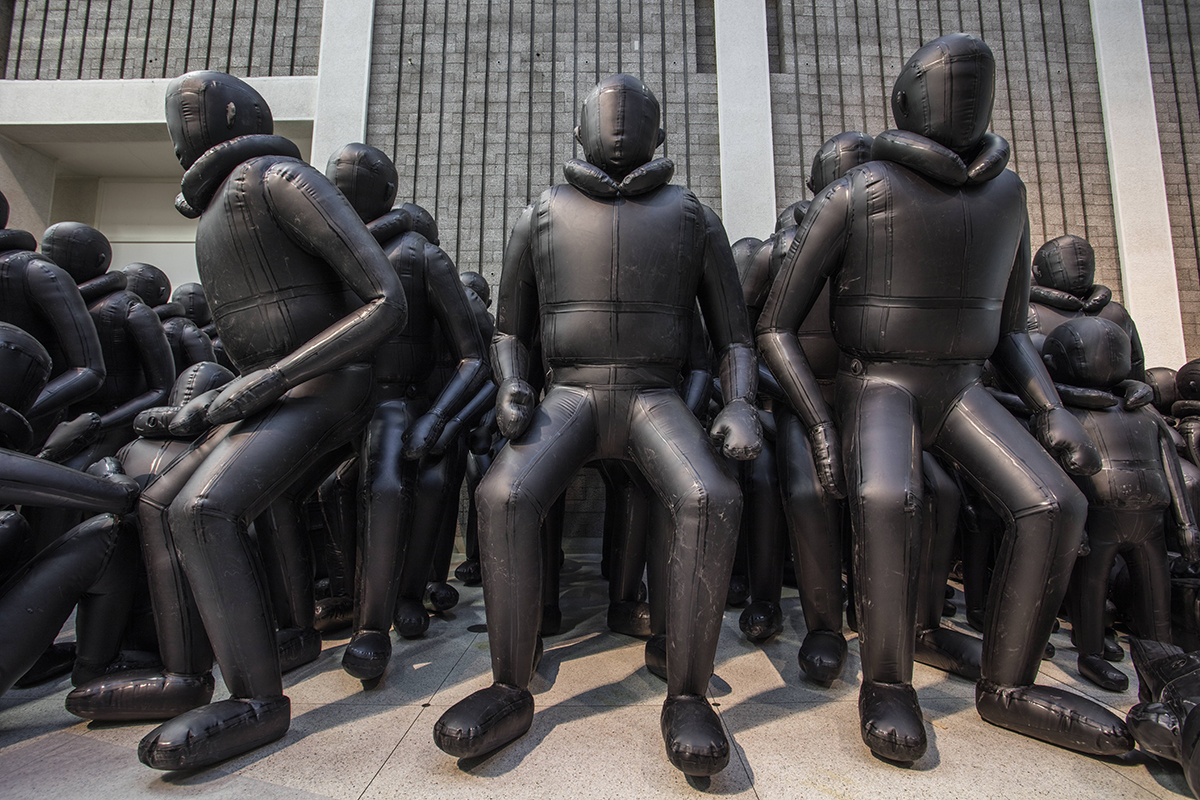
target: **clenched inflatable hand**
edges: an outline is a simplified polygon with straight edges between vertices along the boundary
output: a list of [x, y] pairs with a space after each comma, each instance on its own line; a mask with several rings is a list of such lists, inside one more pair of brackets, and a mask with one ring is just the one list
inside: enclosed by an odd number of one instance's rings
[[726, 405], [716, 417], [710, 430], [710, 437], [714, 444], [720, 447], [724, 455], [735, 460], [752, 460], [758, 456], [762, 448], [762, 429], [757, 410], [746, 399], [735, 399]]
[[1040, 444], [1059, 461], [1061, 465], [1069, 474], [1084, 476], [1095, 474], [1101, 467], [1101, 459], [1098, 451], [1077, 419], [1062, 405], [1055, 405], [1034, 414], [1030, 421], [1030, 429]]
[[843, 499], [847, 497], [839, 434], [834, 425], [830, 423], [822, 423], [809, 428], [808, 436], [812, 449], [814, 462], [822, 487], [832, 498]]
[[208, 408], [207, 418], [211, 424], [219, 425], [244, 419], [270, 406], [287, 392], [289, 388], [281, 372], [275, 367], [270, 367], [239, 377], [226, 386]]
[[509, 439], [516, 439], [526, 430], [531, 420], [535, 402], [533, 388], [528, 382], [519, 378], [506, 378], [500, 384], [496, 398], [497, 421], [501, 434]]

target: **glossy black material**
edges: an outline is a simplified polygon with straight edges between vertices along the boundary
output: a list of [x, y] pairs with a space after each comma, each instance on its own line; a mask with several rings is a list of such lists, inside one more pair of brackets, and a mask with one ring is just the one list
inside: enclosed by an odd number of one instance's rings
[[138, 754], [145, 764], [165, 769], [208, 763], [279, 738], [287, 729], [287, 703], [283, 697], [275, 632], [264, 572], [247, 533], [247, 525], [292, 484], [311, 460], [349, 440], [365, 421], [372, 381], [370, 352], [406, 321], [404, 292], [386, 257], [346, 199], [318, 171], [301, 161], [293, 143], [272, 135], [271, 111], [256, 91], [238, 79], [217, 72], [195, 72], [171, 81], [167, 95], [167, 123], [185, 174], [176, 208], [198, 218], [197, 265], [224, 349], [242, 374], [217, 394], [198, 397], [167, 424], [169, 429], [195, 418], [213, 426], [151, 482], [143, 494], [139, 516], [145, 536], [173, 539], [232, 700], [190, 711], [145, 738]]
[[[586, 96], [577, 135], [589, 162], [568, 161], [564, 167], [567, 183], [551, 187], [520, 216], [505, 253], [491, 361], [498, 385], [497, 414], [500, 431], [511, 439], [479, 486], [480, 542], [493, 674], [498, 684], [526, 688], [533, 672], [542, 597], [542, 547], [538, 523], [570, 478], [588, 459], [611, 458], [636, 463], [659, 497], [675, 509], [668, 587], [668, 696], [703, 696], [710, 679], [741, 504], [741, 494], [714, 446], [678, 394], [697, 298], [719, 359], [725, 405], [710, 433], [728, 455], [749, 459], [759, 453], [761, 433], [752, 403], [757, 372], [731, 251], [719, 219], [687, 190], [668, 184], [673, 168], [669, 160], [649, 160], [662, 137], [657, 99], [638, 79], [618, 74], [602, 81]], [[529, 353], [539, 321], [544, 361], [549, 370], [546, 396], [539, 406], [528, 380]], [[454, 750], [456, 754], [480, 754], [510, 741], [516, 735], [492, 736], [486, 730], [502, 723], [480, 719], [465, 728], [480, 731], [476, 745]], [[445, 713], [459, 730], [475, 701], [469, 698]], [[669, 727], [668, 753], [689, 737], [687, 722]]]
[[[1075, 473], [1095, 473], [1100, 458], [1076, 419], [1064, 408], [1025, 330], [1030, 269], [1024, 185], [1006, 169], [1008, 145], [985, 130], [990, 114], [995, 61], [985, 43], [963, 34], [940, 37], [910, 57], [893, 90], [892, 105], [899, 129], [875, 137], [873, 161], [852, 170], [815, 197], [771, 291], [758, 326], [760, 349], [801, 416], [830, 414], [794, 333], [828, 281], [834, 337], [843, 355], [836, 386], [842, 441], [821, 441], [831, 460], [841, 445], [854, 535], [855, 592], [865, 683], [910, 686], [916, 621], [922, 484], [922, 448], [951, 464], [985, 493], [1009, 523], [989, 603], [983, 650], [980, 712], [987, 720], [1069, 747], [1084, 747], [1123, 725], [1091, 701], [1070, 694], [1061, 704], [1040, 705], [1023, 690], [1033, 684], [1082, 534], [1086, 501], [1043, 448], [981, 386], [982, 363], [987, 358], [1035, 410], [1032, 427], [1037, 439]], [[921, 723], [915, 705], [863, 703], [862, 726], [872, 740], [913, 737]], [[840, 491], [840, 476], [831, 470], [829, 490]], [[921, 748], [913, 744], [901, 754], [916, 759]], [[992, 701], [1003, 693], [1003, 714]], [[879, 755], [898, 757], [883, 746]]]

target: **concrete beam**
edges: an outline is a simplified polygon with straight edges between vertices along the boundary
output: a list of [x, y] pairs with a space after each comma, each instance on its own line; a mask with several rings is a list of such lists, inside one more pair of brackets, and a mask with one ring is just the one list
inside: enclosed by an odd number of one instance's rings
[[1091, 0], [1091, 12], [1118, 242], [1123, 295], [1127, 309], [1137, 323], [1148, 366], [1180, 367], [1186, 358], [1174, 256], [1142, 5], [1132, 0]]
[[715, 4], [715, 27], [721, 181], [721, 214], [731, 242], [747, 236], [762, 238], [774, 231], [776, 210], [770, 82], [765, 3], [760, 0], [719, 0]]
[[323, 169], [330, 155], [349, 142], [365, 142], [370, 78], [374, 7], [374, 0], [328, 0], [324, 3], [317, 83], [311, 163], [319, 169]]

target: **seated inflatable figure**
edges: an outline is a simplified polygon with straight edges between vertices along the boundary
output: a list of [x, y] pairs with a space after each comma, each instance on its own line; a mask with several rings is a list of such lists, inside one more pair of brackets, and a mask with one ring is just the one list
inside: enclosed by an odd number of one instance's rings
[[0, 660], [0, 694], [8, 690], [30, 669], [53, 641], [74, 608], [98, 581], [103, 581], [117, 538], [120, 520], [115, 514], [126, 514], [136, 502], [138, 486], [105, 463], [99, 465], [96, 474], [88, 474], [23, 453], [35, 444], [35, 433], [22, 413], [33, 405], [51, 375], [51, 357], [31, 335], [4, 322], [0, 325], [0, 443], [0, 503], [29, 507], [64, 506], [92, 513], [108, 512], [85, 521], [45, 546], [37, 546], [25, 521], [15, 510], [0, 512]]
[[[1183, 569], [1200, 559], [1200, 539], [1172, 436], [1157, 411], [1145, 405], [1131, 411], [1120, 402], [1101, 408], [1067, 399], [1068, 408], [1080, 421], [1100, 450], [1103, 468], [1093, 475], [1074, 478], [1089, 500], [1086, 528], [1091, 552], [1076, 561], [1070, 596], [1071, 617], [1080, 673], [1086, 680], [1111, 691], [1124, 691], [1129, 684], [1126, 675], [1103, 658], [1104, 613], [1113, 563], [1119, 553], [1128, 565], [1133, 586], [1131, 614], [1138, 638], [1171, 643], [1171, 577], [1167, 554], [1166, 511], [1177, 540], [1183, 544]], [[1128, 338], [1118, 325], [1102, 318], [1084, 317], [1063, 322], [1046, 337], [1042, 352], [1052, 377], [1071, 386], [1112, 391], [1127, 377], [1131, 349]]]
[[1127, 713], [1127, 723], [1130, 731], [1141, 749], [1158, 757], [1181, 765], [1188, 785], [1194, 796], [1200, 797], [1200, 713], [1200, 652], [1187, 652], [1172, 644], [1134, 639], [1132, 643], [1132, 657], [1139, 679], [1139, 702]]
[[[775, 281], [758, 325], [758, 344], [794, 408], [819, 421], [829, 415], [795, 332], [829, 282], [832, 329], [843, 358], [836, 382], [841, 439], [810, 433], [821, 479], [832, 494], [849, 490], [863, 682], [859, 702], [862, 739], [878, 756], [906, 763], [922, 757], [928, 742], [911, 676], [917, 612], [924, 449], [947, 462], [988, 495], [1009, 524], [989, 603], [976, 707], [986, 721], [1060, 745], [1098, 754], [1124, 753], [1132, 744], [1120, 718], [1086, 698], [1034, 683], [1082, 536], [1087, 501], [1046, 451], [1055, 453], [1072, 472], [1086, 475], [1099, 469], [1099, 455], [1076, 419], [1064, 407], [1026, 331], [1030, 270], [1025, 188], [1015, 173], [1005, 170], [1009, 147], [988, 130], [996, 68], [988, 45], [965, 34], [949, 34], [924, 45], [908, 60], [892, 91], [892, 109], [898, 128], [875, 137], [870, 161], [829, 185], [814, 200]], [[988, 358], [1035, 411], [1031, 427], [1044, 448], [984, 389], [979, 377]]]
[[[500, 431], [510, 439], [479, 486], [480, 544], [494, 684], [455, 704], [435, 725], [435, 742], [446, 752], [460, 757], [486, 754], [524, 734], [533, 722], [533, 699], [528, 689], [538, 649], [542, 588], [541, 518], [578, 468], [596, 457], [631, 461], [637, 465], [661, 500], [675, 509], [669, 583], [668, 690], [660, 724], [670, 761], [690, 774], [713, 774], [727, 765], [730, 746], [707, 697], [741, 506], [740, 492], [712, 442], [732, 457], [753, 458], [759, 452], [761, 435], [753, 401], [757, 371], [732, 255], [720, 220], [687, 189], [669, 185], [674, 165], [652, 155], [663, 139], [658, 101], [639, 79], [620, 74], [602, 80], [585, 98], [577, 136], [588, 161], [569, 160], [563, 169], [568, 182], [550, 188], [523, 212], [506, 247], [492, 357]], [[677, 393], [698, 298], [718, 357], [725, 406], [707, 434]], [[549, 369], [546, 398], [538, 406], [528, 381], [529, 352], [540, 316], [543, 357]]]
[[215, 358], [211, 341], [206, 333], [189, 317], [183, 304], [174, 300], [171, 295], [170, 281], [164, 272], [151, 264], [136, 262], [123, 267], [121, 271], [127, 278], [127, 290], [141, 297], [154, 311], [161, 321], [174, 360], [176, 374], [182, 374], [187, 367], [200, 362], [214, 362]]
[[71, 274], [79, 285], [99, 337], [107, 372], [103, 386], [84, 402], [75, 404], [71, 410], [77, 416], [59, 425], [44, 445], [41, 456], [79, 467], [109, 455], [134, 438], [132, 422], [139, 412], [164, 403], [175, 377], [175, 363], [158, 315], [141, 297], [127, 289], [127, 273], [106, 271], [111, 259], [111, 246], [100, 231], [77, 222], [60, 222], [47, 229], [42, 240], [42, 251]]
[[[106, 372], [99, 338], [79, 289], [69, 270], [34, 252], [36, 240], [26, 231], [3, 229], [0, 233], [0, 320], [26, 331], [46, 349], [52, 359], [51, 378], [28, 413], [39, 446], [70, 406], [83, 400], [101, 388], [105, 380]], [[7, 219], [7, 202], [0, 209], [1, 226]]]
[[[448, 256], [425, 236], [413, 230], [413, 216], [407, 209], [391, 211], [398, 180], [395, 165], [382, 151], [364, 144], [348, 144], [330, 158], [325, 174], [347, 198], [380, 243], [404, 290], [408, 305], [408, 325], [375, 350], [374, 412], [362, 448], [360, 477], [365, 504], [361, 511], [354, 634], [343, 657], [343, 669], [363, 681], [380, 678], [392, 656], [389, 632], [394, 619], [397, 631], [407, 639], [424, 635], [430, 617], [422, 603], [437, 544], [445, 498], [438, 489], [449, 484], [446, 457], [428, 455], [447, 424], [487, 379], [484, 343], [458, 273]], [[439, 335], [449, 347], [451, 369], [432, 384]], [[431, 217], [422, 227], [437, 238]], [[457, 483], [451, 501], [457, 511]]]
[[167, 90], [167, 125], [185, 173], [176, 207], [187, 216], [198, 217], [197, 265], [221, 339], [242, 375], [222, 388], [195, 398], [166, 426], [174, 432], [198, 422], [193, 431], [205, 434], [155, 476], [143, 493], [138, 515], [145, 538], [173, 541], [231, 698], [185, 712], [148, 733], [139, 747], [139, 759], [157, 769], [180, 769], [211, 764], [282, 737], [290, 725], [290, 705], [282, 690], [274, 617], [268, 600], [267, 581], [247, 530], [250, 522], [286, 491], [310, 464], [350, 440], [363, 424], [372, 386], [371, 351], [406, 322], [404, 293], [386, 257], [347, 201], [320, 172], [303, 162], [294, 143], [274, 135], [270, 109], [253, 87], [225, 73], [200, 71], [173, 79]]
[[203, 287], [198, 283], [191, 282], [179, 285], [172, 294], [170, 302], [179, 304], [183, 310], [183, 315], [196, 324], [209, 339], [214, 352], [214, 360], [222, 366], [236, 372], [235, 368], [226, 355], [215, 326]]
[[1131, 341], [1131, 366], [1129, 379], [1140, 382], [1144, 379], [1145, 367], [1144, 353], [1135, 323], [1122, 305], [1112, 299], [1112, 291], [1108, 287], [1095, 284], [1095, 254], [1090, 244], [1079, 236], [1067, 234], [1052, 239], [1041, 246], [1033, 258], [1032, 267], [1035, 285], [1031, 287], [1028, 326], [1035, 347], [1040, 348], [1044, 337], [1066, 320], [1083, 316], [1097, 316], [1112, 321], [1121, 327]]

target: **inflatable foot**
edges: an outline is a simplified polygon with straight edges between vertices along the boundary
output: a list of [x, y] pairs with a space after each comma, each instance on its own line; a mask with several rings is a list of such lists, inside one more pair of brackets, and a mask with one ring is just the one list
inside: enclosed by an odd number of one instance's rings
[[739, 626], [741, 630], [751, 642], [762, 643], [781, 632], [783, 625], [783, 617], [780, 603], [768, 601], [753, 601], [742, 612], [739, 619]]
[[1129, 681], [1125, 673], [1113, 666], [1109, 662], [1099, 655], [1079, 655], [1077, 665], [1081, 676], [1098, 687], [1115, 692], [1123, 692], [1128, 689]]
[[893, 761], [908, 763], [918, 760], [926, 752], [927, 738], [916, 693], [911, 684], [893, 684], [877, 683], [864, 679], [861, 687], [859, 702], [861, 736], [865, 744], [878, 756]]
[[976, 681], [981, 678], [982, 640], [976, 637], [950, 629], [939, 627], [921, 632], [917, 637], [914, 653], [915, 660], [943, 671]]
[[429, 626], [429, 614], [422, 603], [411, 598], [401, 597], [397, 600], [393, 618], [393, 622], [396, 630], [404, 639], [416, 639], [424, 636]]
[[610, 603], [607, 616], [607, 625], [611, 631], [638, 638], [644, 638], [651, 635], [649, 605], [644, 602], [626, 600]]
[[429, 583], [426, 588], [425, 596], [423, 602], [427, 609], [433, 613], [442, 613], [455, 607], [459, 601], [459, 594], [457, 590], [445, 582], [438, 581]]
[[650, 673], [663, 680], [667, 680], [667, 648], [665, 635], [653, 635], [646, 641], [644, 658], [647, 669]]
[[526, 733], [531, 726], [534, 710], [534, 702], [530, 691], [507, 685], [496, 683], [461, 700], [443, 714], [434, 727], [434, 741], [440, 749], [452, 756], [463, 758], [482, 756], [510, 743]]
[[1062, 747], [1090, 754], [1104, 756], [1120, 755], [1133, 749], [1134, 743], [1123, 721], [1105, 708], [1087, 698], [1059, 689], [1037, 685], [1021, 687], [1005, 687], [982, 679], [976, 686], [976, 707], [982, 718], [989, 723]]
[[211, 672], [195, 675], [174, 675], [155, 670], [126, 671], [94, 680], [75, 689], [66, 696], [65, 705], [67, 711], [84, 719], [108, 722], [148, 721], [172, 719], [187, 711], [210, 703], [214, 690], [214, 679]]
[[314, 624], [314, 628], [321, 633], [332, 632], [346, 629], [352, 625], [354, 605], [352, 597], [329, 597], [316, 601]]
[[840, 632], [815, 630], [807, 633], [798, 654], [798, 658], [801, 669], [809, 679], [820, 684], [827, 686], [840, 677], [845, 665], [847, 654], [847, 642]]
[[1051, 642], [1047, 642], [1043, 651], [1042, 660], [1052, 660], [1056, 654], [1056, 648]]
[[476, 558], [469, 558], [456, 568], [455, 573], [455, 577], [465, 585], [473, 587], [481, 585], [482, 581], [480, 561]]
[[1103, 646], [1102, 657], [1106, 660], [1112, 662], [1121, 662], [1125, 656], [1125, 652], [1119, 644], [1114, 640], [1106, 637], [1103, 642]]
[[277, 631], [277, 642], [281, 672], [285, 673], [316, 660], [320, 655], [322, 647], [320, 635], [314, 627], [304, 628], [285, 628]]
[[1156, 756], [1176, 762], [1183, 761], [1178, 749], [1180, 730], [1179, 720], [1169, 708], [1162, 703], [1138, 703], [1127, 713], [1126, 722], [1129, 731], [1140, 748]]
[[353, 677], [363, 681], [373, 680], [382, 676], [390, 660], [392, 649], [392, 645], [389, 633], [385, 631], [361, 630], [354, 634], [345, 651], [342, 663], [343, 669]]
[[985, 614], [983, 609], [972, 609], [968, 608], [966, 612], [966, 618], [969, 626], [974, 630], [978, 632], [983, 633], [985, 626]]
[[207, 766], [247, 752], [281, 738], [288, 730], [290, 723], [290, 701], [285, 695], [270, 697], [227, 700], [193, 709], [155, 728], [139, 743], [138, 759], [148, 767], [163, 770], [181, 770]]
[[668, 697], [664, 703], [661, 716], [661, 729], [668, 757], [672, 765], [687, 775], [708, 776], [718, 773], [728, 765], [730, 750], [728, 741], [717, 715], [704, 697], [695, 695], [677, 695]]
[[72, 642], [58, 644], [52, 644], [23, 676], [13, 684], [13, 688], [20, 689], [31, 688], [47, 683], [71, 672], [76, 656], [76, 644]]
[[557, 605], [548, 605], [543, 606], [541, 627], [540, 632], [542, 636], [551, 636], [556, 635], [562, 631], [562, 615], [561, 608]]
[[750, 590], [747, 576], [738, 574], [732, 574], [730, 583], [727, 594], [727, 606], [739, 608], [745, 605], [749, 598]]
[[941, 614], [942, 617], [949, 618], [953, 618], [957, 613], [957, 606], [950, 600], [944, 600], [943, 607]]

